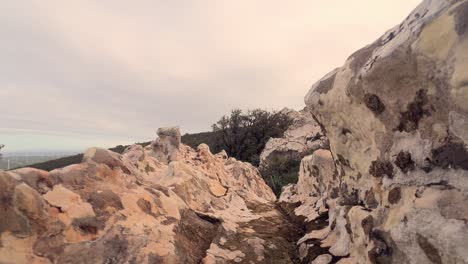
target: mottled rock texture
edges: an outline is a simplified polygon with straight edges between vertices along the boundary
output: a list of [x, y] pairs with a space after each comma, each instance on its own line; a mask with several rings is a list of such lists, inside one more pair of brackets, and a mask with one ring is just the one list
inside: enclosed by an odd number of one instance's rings
[[196, 151], [180, 143], [180, 133], [176, 127], [158, 130], [159, 138], [145, 149], [136, 145], [129, 147], [122, 155], [100, 148], [88, 149], [82, 163], [48, 172], [31, 169], [22, 169], [6, 172], [0, 171], [0, 263], [218, 263], [296, 263], [295, 243], [301, 231], [296, 229], [275, 205], [275, 196], [259, 175], [257, 169], [249, 164], [229, 158], [225, 154], [213, 155], [204, 143]]
[[330, 144], [330, 150], [316, 151], [302, 160], [299, 183], [286, 187], [280, 199], [281, 204], [290, 214], [305, 225], [307, 233], [298, 243], [300, 256], [305, 263], [326, 261], [326, 254], [330, 254], [337, 263], [468, 263], [468, 253], [466, 242], [468, 238], [468, 141], [468, 1], [425, 0], [401, 24], [390, 30], [375, 42], [353, 54], [344, 64], [313, 85], [305, 99], [308, 108], [324, 130]]
[[135, 145], [128, 148], [122, 155], [100, 148], [88, 149], [82, 163], [49, 172], [26, 168], [8, 172], [0, 171], [0, 263], [305, 263], [437, 263], [468, 263], [468, 60], [468, 0], [425, 0], [399, 25], [387, 32], [375, 42], [353, 54], [343, 66], [332, 71], [313, 86], [305, 98], [307, 108], [300, 112], [289, 111], [296, 120], [283, 139], [271, 139], [262, 155], [262, 164], [267, 164], [274, 154], [301, 160], [298, 183], [284, 188], [277, 207], [274, 194], [251, 165], [228, 157], [225, 152], [213, 155], [204, 143], [194, 150], [180, 143], [179, 128], [165, 128], [158, 130], [159, 138], [145, 148]]
[[289, 116], [293, 119], [293, 123], [285, 132], [283, 138], [270, 138], [260, 156], [260, 168], [268, 167], [269, 165], [276, 156], [284, 157], [292, 160], [296, 160], [300, 161], [303, 157], [311, 153], [317, 149], [328, 147], [328, 142], [322, 131], [321, 127], [319, 125], [314, 119], [309, 109], [306, 108], [300, 111], [297, 111], [289, 109], [284, 109], [281, 111]]

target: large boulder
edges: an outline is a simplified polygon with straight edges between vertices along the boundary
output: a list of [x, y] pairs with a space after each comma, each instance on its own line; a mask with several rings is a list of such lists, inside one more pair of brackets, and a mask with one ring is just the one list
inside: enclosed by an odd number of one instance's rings
[[[312, 170], [301, 170], [299, 184], [286, 188], [280, 200], [290, 212], [304, 222], [309, 231], [300, 241], [304, 259], [322, 261], [320, 255], [327, 253], [344, 263], [468, 263], [468, 254], [465, 243], [468, 239], [468, 154], [467, 150], [468, 90], [468, 1], [424, 0], [401, 24], [390, 30], [375, 42], [353, 54], [342, 67], [334, 70], [312, 86], [305, 99], [306, 104], [326, 133], [329, 140], [335, 171], [324, 176], [319, 168], [330, 161], [306, 157], [302, 163]], [[291, 211], [291, 205], [300, 206]]]
[[178, 127], [167, 127], [163, 128], [159, 128], [157, 132], [158, 138], [150, 144], [153, 150], [153, 154], [157, 159], [161, 161], [166, 162], [174, 161], [178, 159], [179, 148], [181, 144], [181, 135], [180, 131]]

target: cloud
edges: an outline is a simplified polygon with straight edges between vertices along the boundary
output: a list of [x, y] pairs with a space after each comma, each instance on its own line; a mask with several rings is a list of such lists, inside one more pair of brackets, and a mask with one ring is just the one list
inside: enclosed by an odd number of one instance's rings
[[[43, 145], [59, 136], [61, 144], [86, 147], [99, 141], [106, 142], [110, 139], [130, 142], [153, 137], [156, 127], [179, 124], [185, 132], [205, 131], [223, 114], [236, 107], [245, 109], [259, 107], [274, 109], [285, 107], [301, 108], [303, 96], [314, 81], [344, 61], [355, 50], [371, 42], [389, 28], [401, 21], [419, 1], [397, 0], [318, 1], [300, 0], [287, 3], [279, 0], [237, 1], [148, 1], [45, 1], [32, 0], [4, 2], [0, 13], [0, 59], [0, 97], [2, 101], [0, 105], [0, 141], [9, 134], [8, 144], [12, 149], [25, 147], [20, 142], [28, 137], [43, 138]], [[94, 140], [79, 139], [90, 137]]]

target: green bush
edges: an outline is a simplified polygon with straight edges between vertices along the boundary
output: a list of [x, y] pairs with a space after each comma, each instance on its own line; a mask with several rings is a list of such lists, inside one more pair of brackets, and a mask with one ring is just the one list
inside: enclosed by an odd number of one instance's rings
[[259, 157], [269, 139], [274, 138], [282, 137], [289, 126], [292, 124], [293, 120], [286, 114], [274, 111], [272, 112], [260, 109], [250, 110], [244, 113], [242, 110], [234, 109], [229, 116], [223, 116], [217, 123], [212, 126], [214, 134], [217, 140], [217, 145], [220, 149], [224, 149], [230, 157], [249, 162], [255, 166], [259, 166]]
[[289, 159], [283, 156], [274, 156], [268, 163], [268, 165], [260, 169], [260, 173], [266, 182], [272, 189], [277, 196], [279, 196], [283, 187], [291, 183], [297, 183], [300, 166], [300, 160]]

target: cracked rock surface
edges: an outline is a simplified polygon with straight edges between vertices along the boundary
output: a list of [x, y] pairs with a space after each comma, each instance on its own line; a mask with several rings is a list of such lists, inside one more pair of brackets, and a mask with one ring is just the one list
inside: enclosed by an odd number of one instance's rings
[[159, 138], [146, 148], [136, 145], [130, 147], [121, 155], [104, 149], [92, 148], [86, 152], [82, 163], [48, 172], [28, 168], [0, 173], [0, 263], [291, 263], [296, 262], [295, 243], [301, 231], [297, 229], [276, 206], [274, 194], [261, 178], [256, 168], [247, 163], [228, 158], [223, 154], [213, 156], [207, 145], [202, 144], [196, 151], [180, 143], [180, 134], [177, 128], [165, 128], [158, 131]]
[[354, 53], [343, 66], [334, 70], [312, 86], [305, 99], [307, 107], [322, 127], [330, 143], [330, 148], [316, 151], [302, 160], [299, 182], [284, 189], [280, 202], [292, 217], [304, 224], [307, 232], [298, 242], [300, 256], [304, 263], [395, 263], [468, 263], [467, 245], [468, 237], [468, 155], [467, 149], [468, 91], [468, 1], [424, 0], [401, 24], [390, 30], [372, 44]]
[[180, 130], [175, 127], [158, 129], [158, 139], [144, 148], [138, 145], [130, 146], [122, 155], [100, 148], [88, 149], [81, 163], [48, 172], [27, 168], [0, 173], [0, 263], [276, 263], [338, 263], [342, 264], [367, 263], [447, 263], [451, 264], [468, 263], [468, 24], [468, 0], [424, 0], [401, 24], [390, 30], [375, 42], [354, 53], [343, 66], [332, 71], [312, 86], [305, 98], [306, 108], [299, 112], [287, 110], [295, 120], [282, 139], [270, 139], [261, 158], [264, 167], [275, 154], [301, 160], [298, 183], [285, 186], [278, 201], [254, 166], [228, 157], [225, 152], [212, 154], [207, 145], [202, 144], [195, 150], [180, 143]]

